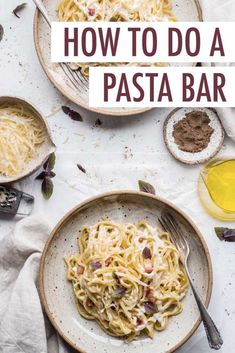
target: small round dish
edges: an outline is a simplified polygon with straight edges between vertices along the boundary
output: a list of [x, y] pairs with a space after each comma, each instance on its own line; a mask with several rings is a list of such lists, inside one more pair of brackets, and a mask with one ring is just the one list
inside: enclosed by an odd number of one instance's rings
[[51, 153], [55, 151], [56, 147], [52, 140], [50, 130], [45, 118], [43, 116], [38, 110], [37, 108], [27, 101], [19, 97], [7, 96], [2, 96], [0, 99], [0, 103], [7, 103], [11, 104], [19, 103], [23, 106], [30, 110], [35, 117], [39, 121], [42, 128], [45, 132], [45, 136], [46, 136], [45, 140], [38, 149], [37, 153], [36, 158], [32, 160], [27, 164], [25, 166], [24, 170], [20, 174], [13, 176], [4, 176], [0, 174], [0, 184], [15, 182], [20, 180], [30, 175], [36, 171], [47, 159]]
[[[164, 140], [167, 148], [172, 155], [178, 160], [186, 164], [199, 164], [204, 163], [208, 161], [216, 155], [220, 150], [222, 146], [224, 139], [224, 131], [222, 125], [218, 116], [214, 109], [208, 108], [177, 108], [170, 112], [168, 116], [165, 121], [163, 130]], [[186, 117], [186, 114], [193, 111], [197, 111], [206, 113], [210, 120], [209, 125], [214, 130], [211, 136], [207, 147], [199, 152], [194, 152], [194, 153], [181, 150], [176, 143], [173, 135], [174, 125]]]
[[77, 242], [78, 231], [85, 225], [93, 225], [104, 217], [119, 223], [130, 222], [134, 224], [141, 220], [145, 220], [150, 224], [156, 225], [158, 217], [162, 211], [169, 210], [179, 223], [189, 243], [191, 251], [189, 266], [195, 286], [206, 306], [208, 306], [212, 288], [212, 270], [209, 252], [201, 234], [190, 218], [174, 205], [163, 199], [146, 193], [133, 191], [116, 191], [95, 196], [81, 203], [64, 216], [52, 232], [45, 246], [40, 265], [40, 291], [42, 303], [51, 322], [60, 335], [77, 351], [85, 353], [106, 353], [110, 350], [114, 353], [140, 353], [144, 351], [151, 353], [166, 353], [173, 352], [187, 341], [196, 330], [201, 321], [195, 300], [190, 288], [183, 301], [184, 311], [177, 316], [171, 317], [168, 327], [164, 331], [155, 333], [153, 340], [142, 335], [137, 340], [127, 343], [123, 339], [112, 337], [105, 333], [96, 322], [84, 319], [77, 311], [75, 298], [71, 284], [66, 280], [66, 267], [63, 257], [70, 256], [78, 251]]

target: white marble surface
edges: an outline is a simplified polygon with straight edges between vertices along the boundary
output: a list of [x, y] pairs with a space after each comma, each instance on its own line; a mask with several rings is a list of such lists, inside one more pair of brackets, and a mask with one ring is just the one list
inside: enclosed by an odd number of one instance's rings
[[[212, 257], [214, 272], [214, 287], [210, 307], [210, 311], [221, 331], [224, 339], [224, 345], [220, 352], [227, 353], [234, 353], [235, 341], [235, 248], [233, 243], [221, 243], [214, 234], [213, 227], [221, 224], [204, 213], [197, 196], [197, 179], [200, 170], [199, 166], [190, 167], [179, 164], [168, 153], [164, 144], [162, 134], [162, 126], [168, 111], [167, 109], [155, 109], [141, 116], [127, 117], [117, 117], [99, 116], [84, 110], [69, 103], [52, 85], [47, 79], [38, 61], [34, 48], [32, 28], [34, 8], [33, 1], [28, 1], [28, 6], [21, 14], [21, 19], [16, 18], [11, 11], [19, 4], [20, 0], [0, 0], [0, 22], [3, 26], [5, 31], [3, 39], [0, 43], [0, 95], [14, 95], [21, 96], [30, 100], [47, 116], [57, 148], [57, 154], [55, 188], [52, 198], [47, 202], [42, 199], [39, 182], [35, 182], [33, 177], [27, 179], [17, 186], [33, 194], [36, 199], [34, 213], [40, 213], [53, 226], [63, 214], [82, 199], [105, 190], [125, 188], [137, 189], [137, 179], [144, 179], [150, 181], [156, 188], [157, 194], [166, 197], [180, 206], [190, 215], [201, 230], [207, 242]], [[184, 353], [189, 352], [196, 353], [209, 352], [203, 329], [201, 326], [198, 331], [180, 351]], [[64, 103], [80, 112], [85, 122], [73, 122], [59, 109]], [[0, 220], [0, 239], [8, 234], [17, 220], [12, 221]], [[235, 145], [226, 138], [221, 155], [235, 155]], [[81, 173], [76, 166], [76, 162], [81, 164], [87, 169], [87, 174]], [[98, 117], [102, 123], [101, 127], [95, 124]]]

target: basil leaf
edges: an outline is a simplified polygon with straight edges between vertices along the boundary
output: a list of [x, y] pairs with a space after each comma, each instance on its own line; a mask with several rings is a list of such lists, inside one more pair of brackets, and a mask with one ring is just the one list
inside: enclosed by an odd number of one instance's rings
[[102, 264], [101, 266], [101, 263], [98, 261], [94, 262], [90, 262], [92, 263], [90, 264], [93, 269], [95, 270], [101, 268]]
[[4, 34], [4, 29], [2, 25], [0, 23], [0, 43], [2, 39]]
[[102, 121], [98, 118], [97, 120], [96, 118], [95, 125], [96, 126], [101, 126], [102, 125]]
[[45, 199], [47, 200], [51, 197], [53, 192], [53, 188], [54, 188], [52, 180], [48, 177], [45, 177], [42, 183], [42, 193]]
[[82, 165], [78, 164], [77, 165], [78, 169], [82, 172], [86, 174], [86, 170], [85, 169]]
[[147, 259], [151, 259], [152, 256], [151, 251], [148, 247], [146, 247], [144, 248], [142, 253], [144, 258]]
[[47, 173], [46, 171], [46, 176], [50, 178], [53, 178], [57, 175], [52, 171], [48, 171]]
[[66, 106], [62, 106], [62, 111], [67, 115], [73, 120], [78, 121], [83, 121], [83, 119], [81, 115], [79, 115], [81, 114], [77, 112]]
[[39, 180], [43, 180], [45, 178], [46, 174], [46, 172], [44, 171], [42, 172], [34, 179]]
[[124, 288], [126, 287], [120, 286], [116, 288], [112, 296], [114, 299], [120, 299], [126, 294], [126, 290], [128, 289]]
[[118, 283], [120, 283], [120, 279], [116, 272], [114, 272], [113, 271], [112, 276]]
[[139, 190], [141, 191], [155, 195], [155, 188], [149, 183], [142, 180], [139, 180], [138, 182], [139, 186]]
[[18, 18], [20, 18], [19, 13], [20, 12], [27, 6], [27, 3], [23, 3], [19, 5], [13, 10], [13, 14]]
[[235, 229], [232, 229], [224, 227], [215, 227], [214, 229], [216, 234], [220, 240], [230, 242], [235, 242]]
[[56, 157], [55, 153], [53, 153], [49, 156], [48, 160], [44, 163], [44, 166], [43, 166], [46, 171], [51, 171], [53, 170], [55, 165]]
[[148, 314], [153, 314], [157, 312], [157, 308], [156, 306], [153, 302], [149, 301], [144, 304], [145, 312]]

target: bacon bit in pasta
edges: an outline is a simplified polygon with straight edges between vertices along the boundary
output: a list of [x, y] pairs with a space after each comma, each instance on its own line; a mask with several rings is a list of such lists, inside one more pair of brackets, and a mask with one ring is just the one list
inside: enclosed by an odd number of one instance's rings
[[144, 240], [144, 238], [142, 237], [141, 238], [140, 236], [139, 241], [141, 244]]
[[93, 307], [94, 305], [93, 301], [89, 298], [87, 298], [86, 303], [87, 306], [89, 307]]
[[95, 14], [95, 8], [89, 8], [88, 10], [89, 16], [94, 16]]
[[83, 267], [79, 265], [77, 267], [77, 274], [83, 274], [84, 270], [84, 267]]
[[112, 257], [110, 257], [106, 259], [105, 262], [105, 266], [109, 266], [112, 262], [113, 258], [112, 260]]
[[144, 248], [142, 253], [144, 258], [146, 259], [150, 259], [152, 257], [151, 250], [147, 247]]
[[138, 326], [143, 324], [143, 320], [139, 317], [136, 317], [136, 323]]
[[151, 273], [153, 270], [152, 264], [150, 260], [148, 258], [145, 263], [144, 268], [146, 273]]
[[146, 293], [146, 297], [152, 302], [155, 303], [157, 300], [158, 299], [154, 296], [152, 291], [150, 289], [148, 293]]
[[151, 289], [150, 288], [146, 288], [145, 286], [144, 291], [144, 296], [147, 297], [148, 297], [148, 296], [151, 291]]
[[125, 268], [121, 268], [123, 267], [119, 268], [118, 267], [118, 271], [124, 273], [126, 272]]

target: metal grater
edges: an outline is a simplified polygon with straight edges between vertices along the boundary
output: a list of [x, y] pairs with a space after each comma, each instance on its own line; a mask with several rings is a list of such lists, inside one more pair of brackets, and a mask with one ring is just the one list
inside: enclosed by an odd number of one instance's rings
[[34, 201], [34, 197], [21, 191], [1, 185], [0, 186], [0, 214], [14, 215], [18, 214], [19, 215], [26, 216], [30, 214], [32, 208], [31, 206], [29, 211], [27, 207], [23, 207], [23, 208], [19, 213], [19, 208], [21, 204], [21, 202], [25, 204], [24, 206], [28, 206], [32, 205]]

